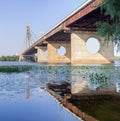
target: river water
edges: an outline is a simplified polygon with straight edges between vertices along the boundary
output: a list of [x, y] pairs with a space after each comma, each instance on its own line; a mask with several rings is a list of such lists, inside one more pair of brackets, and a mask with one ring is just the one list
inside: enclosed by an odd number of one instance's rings
[[70, 84], [69, 89], [70, 87], [71, 93], [77, 93], [93, 91], [105, 90], [109, 91], [111, 90], [115, 91], [119, 93], [120, 79], [120, 62], [115, 62], [114, 64], [110, 65], [75, 65], [73, 66], [62, 64], [56, 66], [50, 65], [32, 63], [18, 62], [0, 62], [0, 121], [81, 121], [81, 119], [79, 119], [74, 116], [60, 105], [58, 103], [55, 99], [45, 91], [42, 89], [44, 88], [49, 84], [55, 85], [60, 85], [64, 83]]

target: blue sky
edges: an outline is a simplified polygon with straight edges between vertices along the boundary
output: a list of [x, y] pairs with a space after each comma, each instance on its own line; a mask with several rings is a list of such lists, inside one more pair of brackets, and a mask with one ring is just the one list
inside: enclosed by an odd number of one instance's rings
[[61, 20], [87, 0], [0, 0], [0, 56], [7, 55], [12, 55], [19, 54], [22, 48], [22, 46], [24, 39], [26, 31], [26, 25], [28, 25], [29, 24], [32, 30], [37, 37], [39, 37], [41, 34], [46, 32], [51, 28], [57, 24]]

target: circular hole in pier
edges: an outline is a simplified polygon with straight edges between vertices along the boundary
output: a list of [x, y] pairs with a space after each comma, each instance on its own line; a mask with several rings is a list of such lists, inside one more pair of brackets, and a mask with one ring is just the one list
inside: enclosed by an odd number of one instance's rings
[[57, 48], [57, 52], [60, 56], [64, 56], [66, 53], [66, 48], [62, 46], [59, 46], [58, 50]]
[[93, 37], [92, 37], [88, 39], [86, 45], [88, 52], [93, 54], [97, 53], [100, 49], [100, 43], [98, 39]]

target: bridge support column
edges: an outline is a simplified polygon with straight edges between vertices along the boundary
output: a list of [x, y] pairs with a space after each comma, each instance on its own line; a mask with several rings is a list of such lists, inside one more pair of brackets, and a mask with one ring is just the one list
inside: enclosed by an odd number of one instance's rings
[[19, 55], [19, 61], [21, 61], [25, 60], [24, 56], [23, 55]]
[[[98, 64], [97, 63], [101, 64], [106, 63], [104, 64], [110, 63], [114, 61], [114, 47], [113, 43], [109, 43], [108, 45], [105, 44], [103, 38], [98, 37], [96, 34], [97, 33], [91, 32], [75, 32], [71, 33], [71, 63], [87, 64], [91, 63], [96, 64], [94, 63]], [[88, 51], [86, 45], [86, 43], [88, 39], [88, 38], [92, 37], [93, 37], [98, 39], [100, 44], [100, 48], [98, 52], [94, 54], [93, 54], [89, 52]], [[97, 45], [92, 44], [93, 48]]]
[[[71, 46], [70, 41], [49, 41], [48, 44], [47, 48], [48, 52], [48, 63], [70, 63], [71, 53]], [[66, 49], [66, 53], [64, 55], [60, 55], [58, 54], [58, 50], [56, 49], [58, 49], [62, 46]]]
[[36, 62], [36, 60], [37, 60], [35, 55], [20, 55], [19, 57], [19, 61], [25, 61], [32, 62]]
[[47, 48], [47, 47], [40, 46], [36, 46], [35, 49], [37, 49], [37, 61], [38, 63], [42, 62], [40, 63], [47, 62], [47, 57], [45, 56], [45, 52]]

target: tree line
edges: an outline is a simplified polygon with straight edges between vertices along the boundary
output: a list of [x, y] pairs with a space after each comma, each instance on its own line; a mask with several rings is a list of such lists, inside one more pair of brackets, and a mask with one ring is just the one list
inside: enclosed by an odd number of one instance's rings
[[98, 35], [99, 35], [104, 38], [104, 40], [108, 43], [110, 41], [112, 41], [117, 47], [117, 51], [120, 51], [120, 0], [102, 0], [101, 8], [101, 12], [105, 14], [103, 15], [110, 16], [110, 21], [112, 21], [112, 23], [110, 22], [101, 22], [97, 23], [97, 31]]
[[0, 61], [18, 61], [19, 60], [19, 56], [15, 55], [11, 56], [2, 56], [0, 57]]

